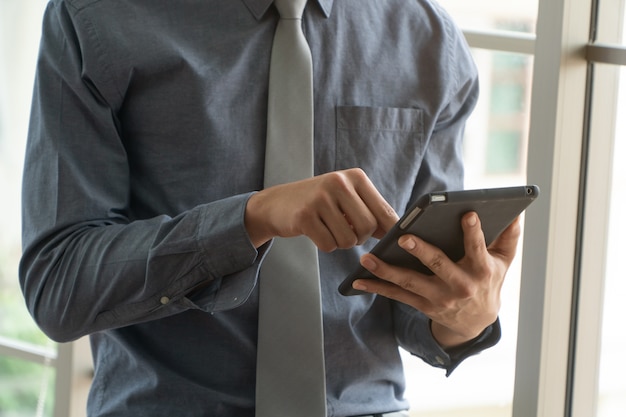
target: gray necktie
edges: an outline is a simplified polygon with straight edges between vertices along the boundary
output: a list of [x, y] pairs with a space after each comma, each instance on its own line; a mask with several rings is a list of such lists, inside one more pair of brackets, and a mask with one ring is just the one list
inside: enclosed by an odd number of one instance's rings
[[[260, 277], [259, 329], [257, 362], [256, 417], [326, 417], [325, 380], [321, 303], [318, 258], [317, 249], [307, 237], [288, 238], [276, 238], [262, 266]], [[313, 99], [311, 54], [302, 30], [301, 16], [307, 0], [274, 0], [281, 17], [276, 30], [272, 49], [269, 88], [265, 180], [266, 187], [311, 177], [313, 173]]]

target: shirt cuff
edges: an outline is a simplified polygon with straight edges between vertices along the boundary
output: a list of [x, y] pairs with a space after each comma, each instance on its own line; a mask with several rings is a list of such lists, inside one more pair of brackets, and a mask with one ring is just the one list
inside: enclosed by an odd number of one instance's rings
[[412, 354], [420, 358], [430, 365], [439, 368], [445, 369], [447, 377], [467, 358], [497, 344], [501, 336], [501, 329], [499, 319], [489, 326], [476, 338], [456, 347], [445, 350], [439, 345], [432, 334], [431, 327], [431, 320], [421, 312], [401, 303], [396, 304], [396, 328], [398, 332], [397, 336], [402, 340], [401, 345]]
[[261, 264], [272, 242], [265, 244], [257, 249], [251, 242], [248, 235], [244, 220], [246, 204], [252, 193], [244, 195], [236, 196], [220, 201], [219, 209], [212, 208], [203, 216], [199, 226], [198, 239], [204, 253], [204, 266], [207, 276], [207, 280], [198, 286], [186, 296], [191, 308], [199, 309], [206, 312], [214, 312], [223, 311], [235, 308], [243, 304], [252, 293], [256, 284]]
[[499, 317], [494, 323], [486, 328], [478, 337], [458, 346], [446, 350], [448, 358], [448, 364], [446, 367], [446, 376], [449, 376], [463, 361], [469, 357], [477, 354], [497, 344], [501, 337], [501, 326], [500, 326]]

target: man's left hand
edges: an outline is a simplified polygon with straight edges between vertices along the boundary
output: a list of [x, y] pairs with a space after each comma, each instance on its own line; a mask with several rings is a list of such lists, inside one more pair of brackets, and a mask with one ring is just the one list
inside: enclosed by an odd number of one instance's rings
[[371, 254], [364, 254], [360, 264], [382, 280], [373, 280], [359, 279], [352, 284], [355, 289], [381, 295], [409, 305], [421, 311], [432, 320], [432, 334], [443, 348], [453, 347], [473, 339], [481, 334], [485, 328], [494, 323], [497, 318], [501, 303], [500, 295], [505, 275], [515, 255], [521, 229], [518, 218], [487, 248], [478, 216], [473, 212], [465, 215], [462, 220], [464, 238], [465, 256], [456, 263], [452, 261], [439, 249], [412, 235], [402, 236], [398, 242], [400, 246], [417, 258], [435, 274], [427, 275], [387, 264]]

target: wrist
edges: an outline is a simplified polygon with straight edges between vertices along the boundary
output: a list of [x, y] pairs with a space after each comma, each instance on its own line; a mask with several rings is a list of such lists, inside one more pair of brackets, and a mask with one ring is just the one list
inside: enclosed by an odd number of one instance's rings
[[273, 238], [276, 235], [272, 233], [270, 228], [267, 223], [268, 216], [263, 214], [265, 205], [262, 192], [256, 192], [248, 200], [245, 211], [244, 220], [244, 224], [251, 242], [256, 248], [258, 248]]
[[449, 328], [431, 320], [430, 325], [431, 333], [436, 342], [445, 350], [457, 347], [477, 338], [481, 335], [484, 330], [484, 328], [477, 332], [469, 332], [461, 334]]

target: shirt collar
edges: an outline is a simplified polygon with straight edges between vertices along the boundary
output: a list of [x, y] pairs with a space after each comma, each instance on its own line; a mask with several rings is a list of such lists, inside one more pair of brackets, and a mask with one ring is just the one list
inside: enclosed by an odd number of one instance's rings
[[[266, 12], [270, 7], [274, 0], [243, 0], [243, 1], [256, 19], [260, 19]], [[326, 17], [329, 17], [331, 13], [334, 0], [315, 0], [316, 3], [318, 3]]]

